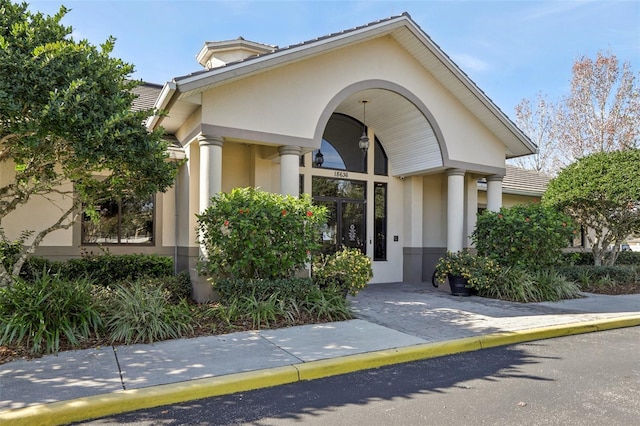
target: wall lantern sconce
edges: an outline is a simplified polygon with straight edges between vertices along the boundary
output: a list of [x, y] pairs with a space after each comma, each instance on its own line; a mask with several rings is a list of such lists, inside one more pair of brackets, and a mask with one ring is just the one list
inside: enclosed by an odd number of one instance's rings
[[319, 149], [318, 151], [315, 155], [315, 163], [316, 167], [322, 167], [322, 165], [324, 162], [324, 156]]

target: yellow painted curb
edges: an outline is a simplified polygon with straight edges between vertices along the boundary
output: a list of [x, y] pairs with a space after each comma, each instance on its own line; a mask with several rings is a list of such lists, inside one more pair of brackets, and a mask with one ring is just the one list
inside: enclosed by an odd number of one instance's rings
[[512, 332], [496, 333], [441, 342], [430, 343], [309, 362], [287, 366], [177, 383], [123, 391], [28, 407], [0, 412], [0, 425], [24, 426], [52, 426], [193, 400], [276, 386], [304, 380], [310, 380], [419, 360], [536, 340], [635, 326], [640, 326], [640, 314], [626, 317], [550, 326]]
[[483, 349], [513, 344], [530, 341], [546, 339], [593, 332], [640, 325], [640, 315], [632, 315], [632, 316], [621, 318], [603, 319], [574, 323], [556, 325], [529, 329], [511, 332], [496, 333], [485, 335], [480, 337], [480, 341]]
[[345, 356], [339, 358], [318, 360], [296, 365], [299, 371], [300, 380], [310, 380], [390, 365], [464, 352], [482, 349], [478, 337], [471, 337], [442, 342], [420, 344], [412, 346]]
[[627, 317], [619, 318], [614, 318], [606, 320], [599, 321], [597, 325], [598, 331], [602, 331], [607, 330], [620, 328], [636, 326], [640, 326], [640, 315], [636, 315]]
[[133, 411], [187, 401], [280, 385], [298, 381], [298, 373], [295, 367], [287, 366], [218, 377], [193, 380], [179, 383], [162, 385], [139, 389], [125, 390], [107, 394], [85, 397], [72, 400], [40, 405], [0, 412], [0, 425], [24, 426], [40, 426], [59, 425]]

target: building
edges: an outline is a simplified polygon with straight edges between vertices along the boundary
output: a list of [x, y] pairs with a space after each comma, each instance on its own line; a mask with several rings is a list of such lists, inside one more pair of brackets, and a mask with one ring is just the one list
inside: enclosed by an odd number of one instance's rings
[[111, 253], [143, 252], [175, 256], [179, 269], [193, 269], [199, 256], [195, 215], [207, 207], [211, 195], [247, 185], [282, 194], [309, 193], [332, 212], [322, 236], [327, 246], [344, 244], [359, 248], [373, 259], [374, 282], [428, 281], [438, 258], [447, 250], [456, 251], [468, 246], [478, 209], [498, 210], [501, 206], [540, 197], [543, 184], [533, 175], [507, 167], [504, 160], [536, 152], [536, 147], [406, 13], [284, 48], [243, 40], [206, 42], [196, 57], [203, 69], [160, 86], [145, 85], [138, 88], [140, 106], [154, 105], [168, 114], [149, 118], [147, 128], [164, 127], [172, 142], [171, 157], [186, 158], [173, 189], [146, 201], [104, 204], [104, 222], [97, 226], [85, 221], [68, 231], [57, 231], [46, 238], [38, 254], [69, 258], [100, 243], [108, 245]]

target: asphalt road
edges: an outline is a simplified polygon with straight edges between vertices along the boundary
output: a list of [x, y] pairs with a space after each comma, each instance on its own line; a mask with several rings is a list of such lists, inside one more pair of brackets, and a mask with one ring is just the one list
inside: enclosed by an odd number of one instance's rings
[[326, 425], [627, 425], [640, 424], [640, 327], [630, 328], [559, 338], [473, 352], [405, 364], [323, 379], [196, 401], [110, 417], [81, 424], [88, 425], [227, 425], [238, 424], [271, 425], [309, 424]]

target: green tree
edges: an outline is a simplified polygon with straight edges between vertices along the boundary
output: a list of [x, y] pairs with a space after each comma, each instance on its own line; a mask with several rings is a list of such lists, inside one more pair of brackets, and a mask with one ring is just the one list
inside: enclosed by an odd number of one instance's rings
[[[579, 160], [561, 171], [559, 175], [550, 182], [543, 197], [543, 203], [561, 209], [586, 230], [586, 236], [592, 248], [595, 265], [613, 265], [617, 259], [619, 244], [629, 235], [640, 230], [640, 155], [640, 150], [636, 149], [620, 151], [595, 153]], [[614, 249], [608, 250], [612, 244]]]
[[166, 149], [161, 130], [149, 133], [143, 123], [152, 111], [132, 111], [131, 106], [135, 96], [130, 90], [139, 83], [131, 80], [133, 66], [110, 56], [116, 40], [110, 38], [97, 48], [85, 40], [75, 41], [71, 35], [73, 29], [60, 24], [67, 11], [64, 5], [54, 17], [30, 12], [26, 3], [14, 4], [7, 0], [0, 0], [0, 167], [3, 171], [0, 183], [0, 224], [5, 217], [36, 197], [44, 197], [51, 201], [53, 216], [50, 223], [33, 224], [37, 229], [29, 243], [19, 255], [10, 272], [0, 263], [0, 282], [6, 286], [17, 275], [26, 259], [51, 231], [70, 228], [84, 207], [89, 214], [95, 213], [94, 204], [101, 200], [128, 197], [144, 198], [156, 192], [165, 190], [173, 183], [177, 165], [167, 161]]

